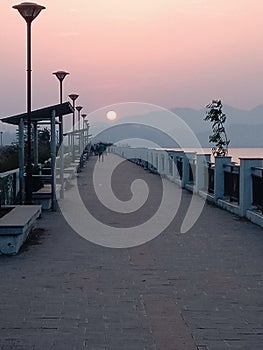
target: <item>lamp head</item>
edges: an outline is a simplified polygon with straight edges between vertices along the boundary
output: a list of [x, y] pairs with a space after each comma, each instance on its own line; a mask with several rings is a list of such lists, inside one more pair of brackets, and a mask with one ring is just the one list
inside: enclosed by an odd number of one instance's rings
[[77, 94], [71, 94], [69, 95], [68, 95], [71, 100], [74, 101], [80, 96]]
[[66, 76], [67, 75], [71, 74], [65, 71], [58, 71], [53, 73], [60, 81], [63, 81]]
[[81, 111], [83, 107], [81, 106], [76, 106], [77, 111], [80, 112]]
[[18, 10], [18, 11], [25, 20], [27, 23], [31, 23], [39, 14], [45, 7], [41, 5], [39, 5], [35, 3], [27, 2], [23, 2], [23, 3], [16, 5], [13, 6], [13, 8]]
[[86, 114], [81, 114], [82, 118], [85, 119], [85, 117], [88, 115]]

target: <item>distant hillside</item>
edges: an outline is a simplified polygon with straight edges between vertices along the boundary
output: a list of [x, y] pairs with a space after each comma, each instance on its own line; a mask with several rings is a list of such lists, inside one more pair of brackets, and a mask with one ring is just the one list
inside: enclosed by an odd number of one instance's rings
[[[263, 105], [260, 105], [250, 110], [243, 110], [226, 105], [223, 105], [223, 111], [227, 114], [226, 130], [231, 142], [231, 147], [263, 147]], [[203, 120], [206, 114], [206, 110], [205, 108], [198, 110], [191, 108], [173, 108], [170, 110], [187, 123], [196, 135], [203, 147], [210, 147], [211, 145], [208, 141], [209, 134], [211, 133], [211, 124]], [[149, 117], [159, 125], [160, 130], [169, 130], [172, 132], [176, 129], [177, 125], [172, 122], [172, 114], [168, 121], [163, 116], [164, 111], [159, 110], [145, 115], [138, 115], [123, 118], [118, 120], [119, 123], [135, 123], [139, 120], [147, 125], [147, 121]], [[91, 132], [94, 137], [100, 133], [99, 137], [103, 136], [102, 131], [114, 125], [114, 123], [105, 120], [92, 123], [91, 126]], [[8, 145], [16, 140], [16, 136], [14, 132], [8, 131], [3, 131], [3, 144]], [[120, 129], [113, 129], [112, 134], [115, 139], [119, 135]], [[163, 136], [160, 139], [160, 144], [164, 143]], [[139, 137], [147, 137], [141, 132]], [[167, 147], [171, 145], [171, 142], [167, 140]], [[156, 132], [154, 136], [158, 136]], [[126, 135], [120, 135], [123, 137]]]
[[[263, 147], [263, 105], [260, 105], [250, 110], [242, 110], [226, 105], [223, 110], [227, 117], [226, 126], [227, 134], [231, 142], [231, 147]], [[181, 109], [176, 108], [172, 111], [182, 118], [193, 130], [196, 134], [200, 142], [203, 147], [209, 147], [210, 145], [208, 141], [209, 136], [211, 133], [211, 124], [208, 122], [204, 122], [203, 119], [207, 110]]]
[[4, 131], [2, 136], [3, 140], [3, 145], [9, 145], [16, 141], [16, 133], [13, 133], [8, 131]]
[[[263, 147], [263, 105], [260, 105], [250, 110], [242, 110], [226, 105], [224, 105], [223, 110], [227, 117], [226, 130], [231, 143], [231, 147]], [[210, 147], [211, 145], [208, 141], [209, 134], [211, 133], [211, 124], [203, 120], [206, 114], [206, 109], [198, 110], [190, 108], [174, 108], [170, 110], [186, 122], [196, 135], [203, 147]], [[177, 126], [170, 121], [173, 119], [169, 119], [169, 124], [167, 124], [167, 119], [163, 118], [162, 114], [166, 112], [156, 111], [147, 115], [143, 115], [123, 118], [119, 120], [119, 123], [135, 122], [139, 120], [147, 125], [147, 121], [149, 117], [156, 122], [159, 122], [160, 130], [169, 130], [172, 132]], [[109, 127], [108, 123], [101, 122], [92, 124], [91, 131], [94, 136], [103, 130]], [[141, 133], [141, 137], [143, 138], [143, 133]], [[163, 140], [159, 141], [163, 144]]]

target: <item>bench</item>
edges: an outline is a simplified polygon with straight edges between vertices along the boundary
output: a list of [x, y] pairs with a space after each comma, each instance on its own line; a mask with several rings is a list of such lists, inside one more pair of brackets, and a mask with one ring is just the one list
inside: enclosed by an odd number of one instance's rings
[[0, 219], [0, 255], [3, 254], [13, 255], [17, 253], [31, 231], [37, 218], [39, 218], [41, 214], [41, 206], [37, 205], [22, 205], [20, 206], [12, 206], [13, 209], [1, 218]]

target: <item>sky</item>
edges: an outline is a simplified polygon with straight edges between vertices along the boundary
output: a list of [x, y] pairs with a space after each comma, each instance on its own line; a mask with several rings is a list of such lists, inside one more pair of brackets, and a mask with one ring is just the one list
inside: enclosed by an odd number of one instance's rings
[[[77, 103], [84, 106], [82, 113], [87, 113], [114, 103], [133, 102], [152, 103], [166, 108], [179, 107], [189, 107], [201, 109], [214, 98], [221, 98], [225, 104], [244, 109], [250, 109], [262, 103], [263, 99], [263, 23], [262, 19], [263, 7], [263, 0], [98, 0], [94, 1], [82, 0], [44, 0], [38, 3], [46, 7], [35, 20], [32, 25], [32, 109], [39, 108], [59, 102], [59, 87], [57, 79], [51, 73], [57, 70], [65, 70], [71, 73], [64, 80], [64, 101], [69, 93], [79, 93]], [[1, 27], [0, 104], [2, 117], [26, 111], [26, 22], [12, 6], [18, 3], [10, 0], [0, 0]]]

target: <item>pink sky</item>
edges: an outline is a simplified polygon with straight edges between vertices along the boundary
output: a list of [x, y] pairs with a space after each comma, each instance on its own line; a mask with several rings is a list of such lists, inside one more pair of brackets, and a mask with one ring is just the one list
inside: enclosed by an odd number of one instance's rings
[[[224, 104], [228, 104], [241, 108], [249, 109], [263, 102], [263, 23], [262, 19], [263, 7], [263, 0], [99, 0], [95, 1], [79, 0], [44, 0], [38, 3], [47, 7], [32, 24], [33, 109], [59, 102], [58, 83], [52, 72], [59, 70], [67, 70], [71, 74], [65, 79], [64, 90], [65, 100], [69, 93], [75, 92], [79, 94], [78, 104], [84, 105], [86, 113], [113, 103], [136, 101], [156, 104], [166, 108], [177, 107], [203, 108], [212, 98], [222, 98]], [[9, 0], [0, 0], [1, 24], [1, 116], [24, 112], [26, 108], [26, 23], [11, 6], [20, 3]]]

